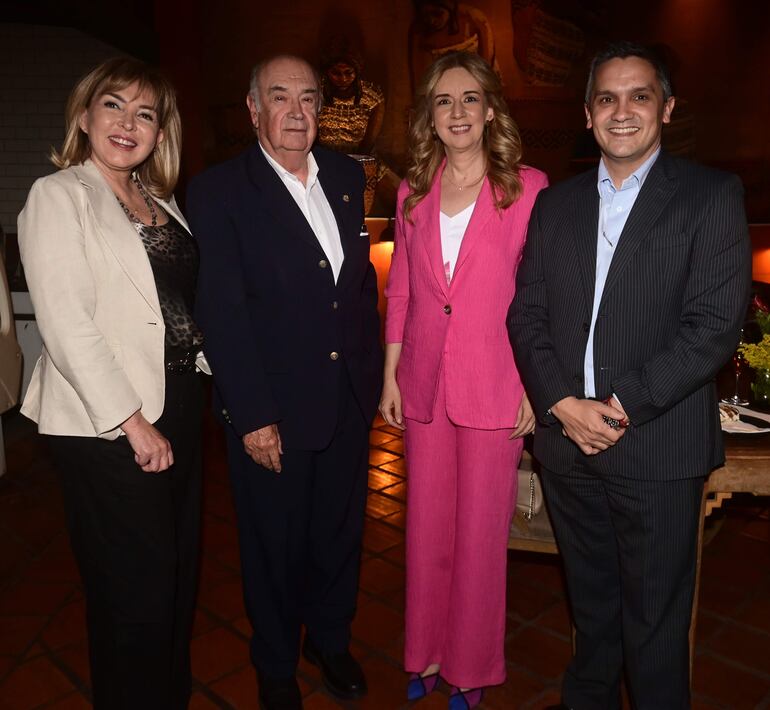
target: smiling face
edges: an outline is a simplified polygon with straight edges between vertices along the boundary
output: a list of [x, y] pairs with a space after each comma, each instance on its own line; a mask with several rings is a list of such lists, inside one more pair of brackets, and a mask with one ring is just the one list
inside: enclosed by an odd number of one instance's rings
[[433, 126], [448, 153], [479, 149], [482, 143], [485, 123], [494, 119], [494, 110], [487, 105], [482, 87], [472, 74], [463, 68], [455, 67], [444, 72], [439, 79], [433, 92], [432, 111]]
[[604, 162], [612, 178], [621, 181], [630, 175], [651, 156], [660, 145], [663, 124], [670, 122], [675, 100], [672, 96], [666, 101], [653, 65], [644, 59], [632, 56], [624, 58], [613, 58], [597, 67], [590, 104], [585, 107], [588, 128], [593, 130], [594, 136], [600, 148]]
[[94, 96], [90, 104], [82, 113], [79, 122], [80, 129], [88, 136], [90, 147], [90, 158], [105, 175], [112, 175], [129, 173], [144, 162], [163, 138], [163, 132], [160, 128], [154, 97], [151, 92], [139, 90], [138, 81], [122, 89]]
[[247, 101], [253, 124], [257, 130], [259, 141], [266, 152], [285, 168], [290, 170], [309, 152], [316, 137], [319, 100], [319, 89], [316, 77], [310, 66], [301, 60], [289, 57], [280, 57], [270, 62], [262, 69], [259, 79], [259, 106], [254, 100], [253, 96], [249, 95]]

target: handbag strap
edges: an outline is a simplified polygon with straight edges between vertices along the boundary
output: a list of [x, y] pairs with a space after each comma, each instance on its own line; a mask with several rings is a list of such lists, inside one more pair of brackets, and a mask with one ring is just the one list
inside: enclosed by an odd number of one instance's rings
[[535, 473], [533, 470], [530, 474], [529, 484], [530, 486], [530, 499], [528, 509], [522, 516], [529, 522], [533, 519], [534, 515], [535, 491]]

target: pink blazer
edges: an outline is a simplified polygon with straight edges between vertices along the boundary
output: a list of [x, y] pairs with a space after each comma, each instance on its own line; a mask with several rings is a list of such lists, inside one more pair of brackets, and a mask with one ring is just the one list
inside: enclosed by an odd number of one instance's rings
[[431, 190], [412, 212], [412, 224], [403, 218], [403, 203], [409, 192], [405, 180], [399, 187], [394, 251], [385, 293], [387, 298], [386, 343], [403, 343], [397, 374], [405, 416], [423, 422], [432, 421], [440, 369], [444, 370], [448, 416], [457, 425], [481, 429], [514, 427], [523, 389], [514, 361], [506, 327], [506, 314], [515, 292], [515, 276], [525, 240], [529, 217], [537, 193], [548, 184], [545, 174], [533, 168], [522, 167], [523, 193], [515, 203], [501, 213], [495, 207], [489, 181], [485, 179], [461, 245], [451, 284], [447, 284], [443, 263], [440, 233], [440, 178], [444, 168], [443, 164], [438, 171]]

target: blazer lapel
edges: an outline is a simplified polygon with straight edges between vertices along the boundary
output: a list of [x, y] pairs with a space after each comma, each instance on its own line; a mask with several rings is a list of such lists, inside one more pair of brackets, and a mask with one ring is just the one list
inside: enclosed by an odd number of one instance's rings
[[[338, 285], [346, 272], [345, 265], [351, 252], [352, 241], [356, 239], [362, 239], [362, 225], [353, 224], [347, 210], [343, 208], [344, 203], [349, 202], [351, 198], [350, 188], [340, 183], [334, 171], [327, 168], [323, 154], [313, 154], [319, 167], [318, 178], [326, 198], [332, 210], [337, 224], [344, 256], [343, 263], [337, 281]], [[362, 199], [361, 195], [356, 199]]]
[[189, 234], [191, 231], [184, 217], [178, 207], [173, 197], [168, 202], [157, 198], [157, 202], [161, 204], [165, 210], [175, 218]]
[[587, 172], [585, 184], [573, 194], [573, 212], [576, 216], [573, 235], [577, 257], [578, 265], [582, 279], [585, 302], [590, 312], [593, 304], [596, 274], [596, 259], [599, 207], [599, 197], [596, 182], [598, 172], [597, 169]]
[[248, 160], [248, 167], [253, 186], [263, 195], [265, 208], [273, 214], [277, 224], [282, 225], [287, 233], [295, 235], [323, 254], [322, 248], [303, 213], [275, 171], [265, 158], [258, 143], [251, 148]]
[[415, 209], [414, 214], [416, 226], [419, 218], [419, 229], [414, 230], [426, 251], [429, 264], [438, 285], [444, 295], [448, 297], [448, 286], [444, 267], [440, 228], [440, 185], [445, 163], [442, 163], [437, 171], [430, 191]]
[[88, 160], [82, 165], [73, 168], [80, 181], [87, 189], [86, 194], [97, 225], [103, 238], [131, 281], [155, 313], [162, 318], [155, 282], [151, 266], [141, 239], [125, 214], [117, 199], [97, 168]]
[[647, 177], [638, 195], [619, 239], [616, 252], [612, 259], [603, 293], [603, 299], [611, 290], [621, 277], [623, 272], [646, 237], [650, 228], [656, 221], [676, 190], [676, 181], [668, 176], [666, 157], [661, 153]]
[[[452, 277], [453, 284], [458, 273], [470, 252], [486, 232], [485, 228], [490, 219], [497, 215], [491, 183], [485, 178], [463, 237]], [[515, 210], [515, 205], [510, 208]]]

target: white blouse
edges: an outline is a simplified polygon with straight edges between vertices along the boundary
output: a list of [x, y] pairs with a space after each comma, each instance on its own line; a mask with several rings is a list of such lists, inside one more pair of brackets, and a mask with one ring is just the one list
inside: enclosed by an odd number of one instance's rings
[[451, 218], [440, 211], [440, 233], [444, 268], [448, 285], [451, 281], [464, 235], [476, 204], [475, 201]]

